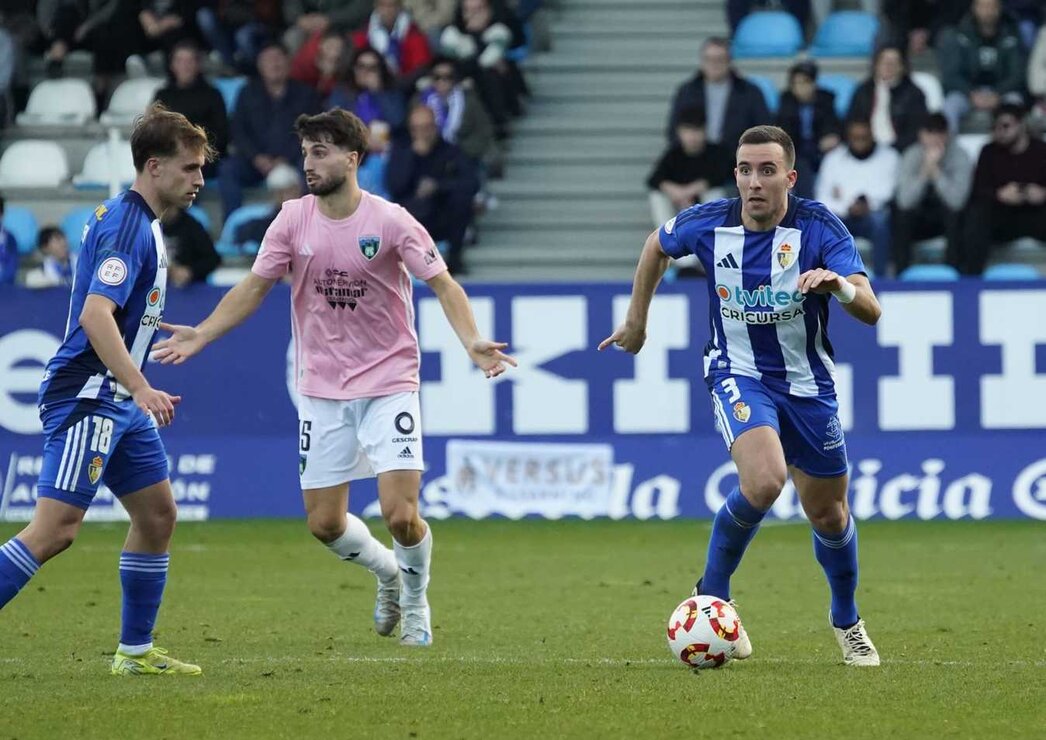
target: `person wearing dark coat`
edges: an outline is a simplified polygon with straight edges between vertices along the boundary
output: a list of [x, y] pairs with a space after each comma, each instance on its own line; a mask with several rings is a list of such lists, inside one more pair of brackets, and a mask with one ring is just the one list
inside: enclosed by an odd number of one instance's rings
[[899, 47], [885, 46], [875, 51], [872, 76], [861, 84], [855, 91], [847, 117], [848, 120], [871, 120], [873, 136], [877, 144], [892, 146], [901, 152], [917, 140], [919, 127], [928, 113], [924, 93], [911, 79], [903, 51]]
[[473, 217], [473, 199], [479, 188], [479, 179], [475, 163], [457, 146], [443, 140], [438, 128], [434, 112], [425, 104], [416, 104], [408, 116], [409, 143], [396, 143], [392, 148], [386, 170], [386, 186], [392, 200], [406, 208], [429, 232], [435, 241], [447, 241], [450, 245], [446, 263], [451, 272], [460, 273], [464, 267], [462, 256], [466, 231]]
[[685, 109], [698, 108], [705, 112], [707, 138], [710, 143], [723, 145], [731, 149], [735, 148], [742, 133], [750, 127], [772, 122], [765, 99], [760, 89], [734, 71], [730, 65], [729, 43], [725, 39], [712, 37], [705, 41], [702, 47], [700, 71], [676, 90], [666, 131], [668, 141], [674, 141], [680, 113]]
[[816, 87], [818, 69], [814, 61], [802, 61], [790, 68], [788, 88], [782, 95], [777, 118], [777, 125], [786, 131], [792, 139], [796, 150], [796, 170], [800, 173], [795, 190], [796, 196], [812, 198], [816, 175], [824, 155], [841, 142], [841, 125], [835, 110], [835, 95], [831, 91]]
[[221, 259], [216, 250], [212, 239], [202, 225], [194, 216], [183, 210], [179, 210], [172, 220], [165, 222], [162, 227], [169, 262], [168, 275], [171, 283], [178, 287], [185, 287], [191, 283], [202, 282], [219, 266]]

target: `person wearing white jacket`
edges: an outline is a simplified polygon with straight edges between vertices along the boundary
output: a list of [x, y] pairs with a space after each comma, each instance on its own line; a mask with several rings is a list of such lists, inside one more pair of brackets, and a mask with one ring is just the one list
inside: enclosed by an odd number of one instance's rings
[[857, 119], [847, 123], [845, 142], [829, 152], [823, 159], [816, 183], [815, 199], [823, 203], [840, 218], [855, 237], [862, 237], [871, 241], [873, 248], [873, 268], [876, 275], [886, 276], [890, 259], [890, 202], [896, 189], [899, 155], [892, 147], [875, 144], [869, 121]]

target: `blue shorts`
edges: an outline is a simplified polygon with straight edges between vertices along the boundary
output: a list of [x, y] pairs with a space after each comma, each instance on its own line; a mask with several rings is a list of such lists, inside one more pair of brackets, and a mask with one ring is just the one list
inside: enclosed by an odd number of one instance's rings
[[93, 400], [73, 399], [48, 405], [41, 413], [45, 437], [45, 443], [42, 468], [38, 484], [38, 496], [56, 499], [87, 510], [102, 482], [119, 498], [167, 479], [169, 475], [167, 455], [154, 421], [132, 402], [121, 403]]
[[716, 424], [723, 437], [728, 449], [739, 435], [748, 430], [761, 426], [770, 426], [777, 432], [781, 440], [786, 462], [811, 476], [827, 478], [842, 476], [848, 469], [844, 435], [837, 414], [839, 405], [834, 397], [797, 397], [770, 389], [758, 379], [746, 376], [721, 374], [712, 378], [709, 386]]

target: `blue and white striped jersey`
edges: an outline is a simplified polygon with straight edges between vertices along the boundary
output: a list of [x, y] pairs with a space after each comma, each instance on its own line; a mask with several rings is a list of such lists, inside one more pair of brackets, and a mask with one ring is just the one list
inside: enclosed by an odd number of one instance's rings
[[841, 221], [820, 202], [790, 196], [788, 212], [779, 226], [766, 232], [748, 231], [741, 223], [741, 199], [725, 199], [690, 207], [666, 223], [658, 232], [663, 251], [672, 258], [696, 254], [708, 276], [711, 338], [705, 349], [705, 377], [709, 383], [728, 373], [758, 378], [774, 390], [800, 397], [831, 396], [835, 393], [833, 351], [827, 336], [829, 295], [801, 294], [798, 290], [799, 274], [821, 267], [845, 276], [866, 271], [852, 237]]
[[165, 300], [167, 269], [167, 257], [159, 221], [140, 193], [128, 190], [98, 206], [82, 233], [80, 256], [72, 285], [69, 312], [64, 340], [56, 355], [47, 364], [39, 395], [39, 403], [43, 409], [54, 403], [73, 399], [126, 400], [131, 395], [116, 382], [94, 350], [78, 320], [89, 293], [105, 296], [117, 305], [115, 318], [128, 351], [135, 362], [143, 367], [162, 316]]

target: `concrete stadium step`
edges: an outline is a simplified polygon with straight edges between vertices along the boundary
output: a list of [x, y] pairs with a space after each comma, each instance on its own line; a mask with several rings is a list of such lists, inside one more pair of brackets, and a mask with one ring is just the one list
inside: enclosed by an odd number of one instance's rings
[[652, 222], [646, 198], [582, 201], [565, 204], [552, 200], [513, 201], [500, 204], [497, 210], [498, 223], [531, 225], [542, 224], [555, 225], [561, 223], [629, 223], [634, 224]]
[[664, 143], [660, 129], [654, 134], [648, 134], [639, 136], [627, 134], [607, 134], [600, 136], [593, 136], [583, 131], [576, 134], [566, 134], [552, 138], [533, 134], [521, 128], [513, 139], [507, 155], [509, 160], [531, 156], [537, 156], [568, 159], [572, 157], [589, 156], [598, 158], [608, 153], [621, 155], [654, 156], [660, 153]]
[[474, 265], [470, 257], [466, 257], [470, 270], [467, 276], [459, 276], [459, 281], [466, 284], [535, 282], [544, 283], [626, 282], [632, 279], [632, 270], [620, 265], [605, 265], [601, 263], [586, 265], [574, 265], [562, 266], [553, 269], [542, 265], [522, 264], [507, 270], [499, 266]]
[[600, 239], [589, 238], [584, 241], [585, 234], [564, 234], [557, 231], [547, 231], [540, 234], [518, 234], [510, 241], [496, 242], [484, 236], [482, 242], [467, 253], [468, 264], [514, 268], [528, 264], [545, 266], [552, 270], [568, 265], [604, 264], [617, 266], [627, 271], [634, 270], [647, 234], [607, 233]]
[[531, 110], [519, 125], [533, 121], [538, 122], [550, 119], [559, 120], [567, 120], [577, 123], [588, 121], [602, 123], [610, 123], [619, 120], [633, 126], [642, 123], [662, 121], [668, 109], [669, 102], [654, 104], [645, 101], [568, 99], [564, 100], [547, 101]]
[[600, 187], [607, 185], [642, 183], [646, 174], [641, 164], [638, 170], [640, 177], [636, 177], [637, 165], [614, 162], [607, 164], [594, 163], [590, 162], [548, 165], [515, 165], [511, 171], [511, 182], [519, 184], [534, 182], [553, 184], [575, 183], [580, 187]]
[[696, 51], [688, 57], [675, 59], [649, 56], [641, 58], [618, 59], [615, 55], [586, 56], [582, 55], [560, 55], [558, 48], [553, 54], [539, 57], [527, 63], [526, 74], [550, 74], [570, 72], [608, 72], [627, 73], [651, 71], [662, 74], [693, 75], [697, 68]]
[[684, 59], [696, 62], [700, 43], [695, 37], [687, 34], [651, 39], [633, 37], [612, 41], [599, 38], [567, 38], [556, 41], [555, 56], [562, 58], [599, 59], [611, 59], [618, 63], [625, 61], [669, 60]]
[[687, 77], [675, 74], [643, 73], [627, 73], [597, 70], [581, 72], [559, 72], [530, 75], [528, 82], [534, 95], [534, 106], [546, 100], [573, 98], [655, 99], [665, 100], [670, 98], [674, 90]]

